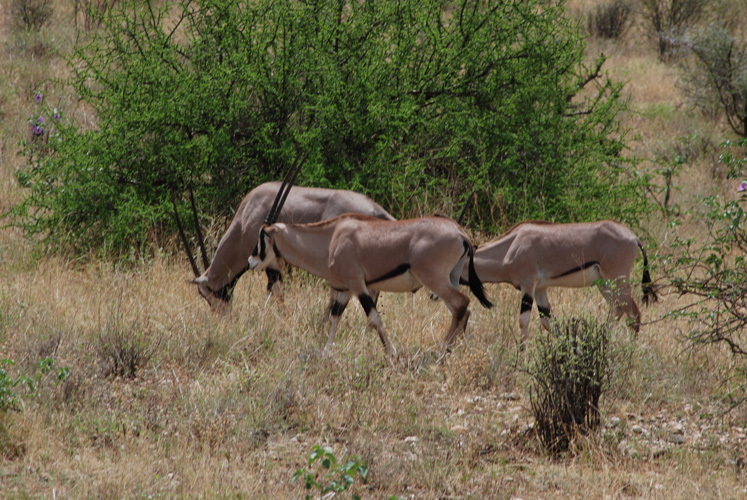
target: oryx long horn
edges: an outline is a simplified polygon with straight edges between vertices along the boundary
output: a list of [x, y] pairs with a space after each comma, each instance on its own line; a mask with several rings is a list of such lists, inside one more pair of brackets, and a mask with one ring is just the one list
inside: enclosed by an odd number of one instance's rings
[[291, 178], [286, 185], [286, 189], [282, 196], [275, 211], [273, 223], [276, 222], [277, 218], [279, 214], [298, 175], [309, 154], [307, 151], [300, 160], [297, 165]]
[[304, 154], [302, 161], [299, 161], [300, 155], [300, 151], [294, 163], [287, 172], [283, 180], [269, 212], [265, 220], [265, 224], [271, 224], [275, 222], [280, 209], [282, 205], [287, 197], [287, 191], [284, 191], [289, 182], [293, 182], [298, 174], [303, 163], [308, 155], [308, 153]]
[[198, 241], [200, 248], [204, 269], [206, 269], [210, 266], [210, 262], [207, 256], [207, 254], [203, 236], [199, 223], [193, 191], [190, 187], [189, 192], [189, 196], [191, 204], [195, 226], [196, 232], [198, 237]]
[[467, 209], [470, 202], [477, 190], [473, 190], [467, 198], [463, 206], [459, 216], [457, 220], [458, 225], [462, 225], [463, 220], [466, 213], [466, 209]]
[[192, 269], [196, 277], [200, 277], [200, 273], [197, 266], [189, 244], [184, 231], [177, 209], [175, 192], [173, 190], [171, 193], [172, 203], [175, 218], [179, 231], [182, 240], [186, 250]]

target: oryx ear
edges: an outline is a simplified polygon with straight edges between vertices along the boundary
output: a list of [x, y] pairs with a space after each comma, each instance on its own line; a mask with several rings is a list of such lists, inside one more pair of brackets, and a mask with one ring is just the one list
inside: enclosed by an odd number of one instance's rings
[[188, 283], [199, 285], [208, 283], [208, 278], [204, 275], [197, 278], [191, 279]]

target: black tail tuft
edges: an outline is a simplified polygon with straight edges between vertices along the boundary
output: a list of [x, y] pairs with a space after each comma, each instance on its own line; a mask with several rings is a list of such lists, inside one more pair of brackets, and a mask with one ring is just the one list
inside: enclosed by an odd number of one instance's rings
[[468, 270], [469, 274], [469, 285], [470, 289], [482, 306], [489, 309], [493, 307], [493, 303], [486, 297], [483, 285], [476, 272], [474, 264], [474, 252], [471, 247], [468, 249], [469, 255], [469, 266]]
[[644, 259], [643, 264], [642, 286], [643, 296], [642, 300], [646, 306], [658, 301], [658, 296], [650, 275], [648, 267], [648, 259], [645, 250], [639, 242], [639, 248], [641, 251]]

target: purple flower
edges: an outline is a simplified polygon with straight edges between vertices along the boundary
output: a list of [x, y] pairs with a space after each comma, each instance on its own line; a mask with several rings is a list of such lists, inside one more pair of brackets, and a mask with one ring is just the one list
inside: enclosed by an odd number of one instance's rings
[[37, 92], [34, 98], [34, 99], [37, 104], [41, 103], [43, 96], [41, 92]]
[[43, 129], [42, 127], [37, 125], [38, 124], [32, 124], [32, 130], [35, 135], [38, 136], [42, 134], [43, 134]]
[[742, 192], [746, 190], [747, 190], [747, 181], [743, 181], [740, 185], [737, 190], [738, 192]]
[[37, 120], [37, 123], [40, 125], [44, 123], [44, 120], [42, 115], [41, 114]]
[[61, 116], [57, 109], [55, 107], [53, 117], [55, 120], [59, 120]]

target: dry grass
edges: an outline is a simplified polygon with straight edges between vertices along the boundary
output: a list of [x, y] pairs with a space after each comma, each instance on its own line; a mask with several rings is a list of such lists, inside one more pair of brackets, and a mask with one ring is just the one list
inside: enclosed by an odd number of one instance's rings
[[[15, 230], [0, 231], [0, 358], [16, 360], [10, 375], [35, 375], [40, 359], [53, 358], [55, 368], [70, 367], [70, 377], [59, 383], [45, 374], [34, 397], [22, 398], [23, 410], [0, 415], [0, 489], [4, 498], [178, 497], [302, 498], [304, 491], [289, 479], [306, 461], [313, 444], [330, 443], [338, 458], [357, 454], [371, 466], [368, 480], [359, 486], [364, 498], [608, 498], [742, 498], [747, 495], [745, 409], [723, 414], [730, 375], [740, 369], [727, 353], [714, 349], [692, 353], [682, 339], [688, 326], [662, 317], [685, 300], [670, 296], [644, 312], [646, 324], [636, 339], [623, 327], [615, 331], [616, 340], [632, 350], [629, 365], [603, 404], [604, 431], [578, 446], [578, 453], [555, 461], [544, 454], [532, 434], [526, 375], [516, 367], [523, 357], [517, 350], [519, 293], [507, 286], [489, 285], [486, 291], [498, 306], [489, 312], [473, 302], [469, 331], [451, 355], [441, 358], [440, 342], [449, 320], [444, 304], [430, 301], [425, 293], [382, 296], [381, 315], [401, 356], [394, 367], [386, 363], [378, 337], [366, 328], [360, 306], [353, 302], [345, 313], [332, 358], [321, 356], [328, 326], [322, 315], [328, 297], [324, 285], [297, 272], [287, 285], [284, 304], [265, 303], [264, 278], [250, 273], [239, 282], [231, 312], [215, 316], [188, 283], [188, 269], [182, 258], [159, 255], [137, 267], [119, 268], [107, 262], [81, 264], [54, 257], [33, 258], [29, 244]], [[678, 90], [674, 68], [661, 63], [632, 30], [621, 42], [591, 42], [590, 53], [601, 50], [611, 55], [607, 68], [613, 77], [626, 80], [633, 113], [625, 121], [640, 136], [632, 145], [633, 152], [648, 159], [641, 167], [654, 170], [683, 136], [705, 136], [702, 152], [676, 179], [676, 202], [686, 207], [699, 195], [723, 188], [709, 145], [725, 137], [718, 125], [692, 114]], [[68, 99], [44, 83], [47, 74], [65, 71], [58, 58], [48, 53], [40, 59], [7, 27], [8, 0], [0, 0], [0, 46], [1, 94], [0, 211], [22, 198], [12, 176], [23, 160], [15, 156], [15, 145], [25, 132], [31, 94], [42, 86], [48, 99]], [[590, 290], [554, 290], [550, 298], [555, 315], [589, 313], [602, 317], [608, 311], [598, 291]], [[114, 333], [131, 342], [126, 345], [143, 356], [132, 377], [115, 376], [103, 349]], [[657, 242], [667, 243], [665, 221], [643, 222]], [[62, 26], [51, 38], [66, 40]], [[64, 16], [69, 4], [59, 3], [58, 15]], [[703, 229], [693, 223], [687, 229], [696, 234]]]

